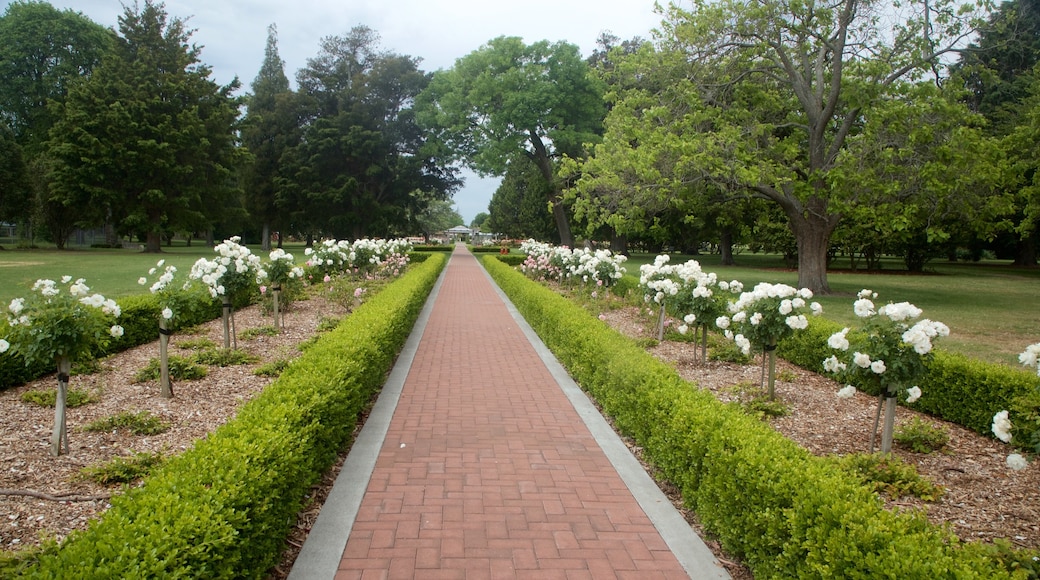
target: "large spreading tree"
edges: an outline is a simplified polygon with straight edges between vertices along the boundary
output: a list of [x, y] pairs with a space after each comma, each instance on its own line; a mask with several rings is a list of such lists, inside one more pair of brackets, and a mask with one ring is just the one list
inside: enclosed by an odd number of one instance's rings
[[551, 206], [561, 244], [574, 246], [569, 218], [562, 196], [564, 184], [555, 176], [562, 156], [582, 158], [585, 145], [598, 140], [605, 111], [602, 84], [589, 73], [589, 68], [575, 45], [564, 42], [551, 43], [542, 41], [527, 45], [518, 37], [498, 37], [457, 61], [451, 69], [438, 71], [419, 99], [419, 122], [435, 132], [456, 158], [483, 175], [504, 176], [513, 156], [519, 152], [532, 162], [549, 185], [546, 203]]
[[[978, 21], [956, 0], [903, 3], [900, 12], [886, 11], [887, 3], [839, 0], [822, 3], [781, 0], [724, 0], [717, 2], [696, 1], [690, 10], [670, 6], [655, 50], [645, 48], [637, 54], [630, 75], [650, 75], [653, 83], [631, 81], [631, 91], [619, 97], [634, 104], [614, 106], [615, 121], [630, 128], [618, 131], [614, 146], [636, 150], [651, 144], [662, 149], [638, 156], [633, 169], [651, 175], [665, 167], [672, 188], [697, 186], [702, 191], [741, 191], [768, 199], [782, 208], [797, 243], [799, 285], [820, 292], [829, 292], [826, 269], [831, 236], [843, 216], [860, 202], [853, 178], [836, 172], [848, 158], [850, 147], [878, 109], [905, 98], [910, 84], [942, 81], [941, 63], [944, 55], [963, 47]], [[664, 66], [673, 82], [655, 82], [662, 71], [640, 66], [639, 62]], [[861, 156], [865, 147], [885, 148], [885, 143], [862, 140], [855, 143]], [[924, 111], [916, 112], [919, 121], [928, 118]]]
[[213, 225], [226, 216], [210, 213], [211, 207], [226, 213], [226, 198], [234, 197], [239, 188], [234, 176], [238, 154], [235, 127], [239, 106], [232, 94], [238, 81], [223, 87], [210, 80], [210, 69], [199, 61], [199, 48], [190, 43], [191, 32], [181, 19], [168, 17], [162, 4], [148, 0], [142, 5], [127, 6], [119, 20], [119, 36], [114, 49], [86, 80], [71, 85], [66, 103], [57, 109], [60, 119], [51, 131], [50, 154], [55, 159], [53, 196], [66, 206], [79, 208], [78, 224], [95, 225], [111, 220], [123, 234], [145, 235], [147, 251], [160, 252], [163, 234]]

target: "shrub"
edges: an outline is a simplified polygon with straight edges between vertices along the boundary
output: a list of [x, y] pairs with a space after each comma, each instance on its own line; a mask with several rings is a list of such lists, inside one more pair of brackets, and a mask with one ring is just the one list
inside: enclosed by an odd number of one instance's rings
[[[30, 390], [23, 393], [20, 399], [22, 402], [34, 404], [45, 407], [55, 407], [57, 398], [57, 388], [53, 389]], [[73, 408], [96, 402], [100, 399], [94, 394], [80, 389], [71, 388], [67, 391], [66, 406], [69, 408]]]
[[380, 386], [412, 327], [446, 259], [442, 257], [427, 260], [362, 305], [335, 330], [326, 334], [257, 397], [245, 405], [235, 418], [146, 478], [142, 484], [111, 500], [112, 507], [84, 531], [73, 532], [59, 549], [46, 551], [23, 577], [50, 578], [261, 577], [277, 562], [287, 534], [310, 489], [348, 441], [359, 414]]
[[255, 327], [244, 330], [238, 334], [240, 339], [249, 340], [262, 336], [277, 336], [280, 332], [273, 326], [268, 325], [268, 326]]
[[183, 350], [190, 350], [199, 351], [209, 349], [216, 348], [218, 344], [207, 338], [198, 338], [194, 339], [189, 339], [176, 342], [177, 347]]
[[194, 356], [194, 361], [200, 364], [223, 367], [234, 366], [253, 363], [260, 360], [258, 356], [252, 355], [245, 351], [231, 348], [216, 348], [199, 351]]
[[110, 461], [101, 465], [84, 467], [80, 473], [80, 477], [104, 485], [109, 485], [119, 483], [130, 483], [146, 476], [156, 467], [162, 464], [164, 460], [160, 453], [137, 453], [128, 457], [116, 457]]
[[253, 373], [258, 376], [277, 377], [291, 364], [292, 359], [276, 359], [257, 368]]
[[944, 428], [934, 426], [930, 423], [917, 417], [913, 418], [899, 426], [894, 434], [894, 441], [901, 446], [914, 452], [926, 454], [939, 450], [946, 446], [949, 441], [949, 435]]
[[895, 455], [880, 453], [867, 454], [857, 453], [834, 459], [836, 465], [859, 478], [874, 491], [884, 493], [894, 500], [904, 496], [914, 496], [926, 501], [937, 501], [943, 496], [944, 489], [919, 475], [913, 465], [908, 465]]
[[[195, 361], [193, 357], [183, 357], [171, 354], [168, 359], [170, 378], [174, 380], [196, 380], [205, 377], [208, 373], [208, 369]], [[135, 382], [142, 383], [159, 379], [161, 372], [160, 360], [156, 358], [151, 358], [147, 366], [137, 372], [134, 378]]]
[[138, 413], [124, 412], [91, 422], [83, 427], [83, 431], [110, 431], [120, 429], [124, 429], [135, 435], [155, 435], [169, 430], [169, 425], [165, 424], [160, 418], [153, 415], [146, 410]]

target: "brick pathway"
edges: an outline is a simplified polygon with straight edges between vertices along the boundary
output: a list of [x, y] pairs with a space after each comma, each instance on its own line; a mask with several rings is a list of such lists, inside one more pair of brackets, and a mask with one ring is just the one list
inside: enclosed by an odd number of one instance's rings
[[536, 578], [540, 579], [685, 578], [689, 576], [636, 500], [505, 306], [474, 257], [462, 247], [454, 253], [425, 328], [343, 552], [335, 579], [402, 578]]

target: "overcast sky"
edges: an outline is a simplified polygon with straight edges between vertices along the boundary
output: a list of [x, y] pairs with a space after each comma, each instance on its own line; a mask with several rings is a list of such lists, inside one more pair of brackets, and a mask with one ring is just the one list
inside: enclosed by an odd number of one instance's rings
[[[590, 55], [601, 32], [609, 32], [624, 40], [637, 36], [650, 39], [650, 30], [660, 24], [660, 16], [654, 13], [654, 0], [513, 0], [506, 2], [490, 0], [167, 0], [165, 4], [168, 15], [186, 19], [194, 30], [193, 43], [203, 46], [201, 60], [213, 69], [213, 80], [224, 85], [237, 76], [247, 89], [262, 64], [268, 24], [277, 24], [280, 55], [286, 64], [286, 75], [293, 81], [296, 71], [318, 53], [320, 37], [346, 34], [355, 25], [366, 25], [380, 34], [382, 49], [423, 59], [421, 69], [428, 71], [451, 68], [455, 61], [493, 38], [504, 35], [522, 37], [527, 44], [541, 40], [567, 41], [579, 46], [584, 56]], [[486, 210], [499, 179], [481, 179], [467, 172], [467, 184], [455, 196], [456, 206], [468, 225], [476, 214]], [[53, 0], [49, 3], [60, 9], [71, 8], [106, 26], [116, 28], [123, 10], [121, 0]], [[9, 0], [0, 0], [5, 11]]]

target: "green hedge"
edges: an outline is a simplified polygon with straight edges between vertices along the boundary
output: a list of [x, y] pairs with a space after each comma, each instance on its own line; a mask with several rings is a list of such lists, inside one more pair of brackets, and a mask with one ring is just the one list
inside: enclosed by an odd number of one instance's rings
[[676, 372], [563, 297], [531, 281], [498, 260], [484, 258], [484, 266], [571, 374], [602, 406], [622, 431], [634, 438], [661, 472], [681, 489], [684, 500], [727, 550], [743, 558], [757, 577], [938, 578], [1011, 578], [1003, 563], [987, 558], [984, 545], [960, 543], [952, 534], [929, 524], [922, 515], [886, 511], [878, 497], [825, 460], [814, 456], [738, 408], [722, 404], [709, 392], [693, 389]]
[[359, 413], [385, 380], [447, 258], [438, 254], [415, 267], [364, 304], [310, 348], [258, 397], [243, 407], [236, 418], [173, 459], [140, 486], [112, 500], [112, 507], [85, 531], [74, 533], [58, 548], [49, 550], [22, 576], [28, 578], [260, 578], [278, 561], [286, 536], [310, 488], [327, 469], [350, 438]]
[[[974, 360], [962, 355], [935, 350], [935, 355], [928, 364], [928, 375], [918, 384], [924, 394], [918, 401], [906, 406], [961, 425], [992, 438], [991, 428], [993, 415], [1003, 409], [1011, 410], [1014, 399], [1040, 388], [1040, 379], [1033, 373], [1002, 365]], [[826, 340], [833, 333], [841, 330], [843, 326], [825, 319], [813, 318], [808, 328], [787, 338], [778, 345], [777, 355], [791, 362], [814, 372], [822, 372], [822, 361], [833, 354]]]

